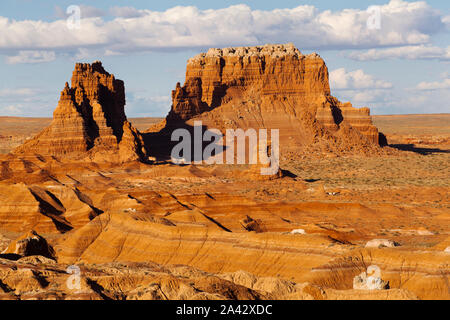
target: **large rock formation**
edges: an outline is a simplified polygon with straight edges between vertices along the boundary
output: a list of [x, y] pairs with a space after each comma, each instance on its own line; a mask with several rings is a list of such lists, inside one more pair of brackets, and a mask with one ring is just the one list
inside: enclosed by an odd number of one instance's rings
[[179, 82], [172, 94], [173, 104], [166, 121], [167, 127], [176, 127], [182, 122], [193, 118], [203, 121], [205, 125], [221, 129], [226, 128], [280, 128], [280, 142], [287, 141], [291, 144], [306, 146], [327, 141], [327, 145], [322, 149], [333, 149], [329, 145], [342, 149], [352, 150], [359, 146], [374, 147], [385, 142], [378, 139], [381, 135], [372, 123], [369, 108], [356, 109], [349, 103], [342, 103], [331, 95], [327, 67], [323, 59], [315, 53], [304, 55], [291, 44], [217, 49], [211, 49], [206, 53], [202, 53], [188, 60], [185, 83], [182, 87]]
[[97, 161], [123, 161], [143, 158], [146, 154], [143, 141], [139, 132], [128, 122], [124, 112], [125, 100], [124, 82], [115, 78], [112, 74], [107, 73], [101, 63], [97, 61], [91, 64], [76, 63], [70, 86], [67, 82], [62, 92], [58, 105], [53, 114], [53, 120], [50, 126], [45, 129], [34, 138], [15, 149], [13, 153], [34, 153], [72, 159], [83, 158], [87, 156], [91, 159]]

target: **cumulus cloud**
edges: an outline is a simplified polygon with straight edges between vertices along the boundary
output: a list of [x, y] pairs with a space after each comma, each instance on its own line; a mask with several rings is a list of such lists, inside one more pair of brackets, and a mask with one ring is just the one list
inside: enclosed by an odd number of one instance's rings
[[21, 96], [19, 97], [30, 96], [34, 95], [38, 92], [36, 89], [30, 88], [2, 88], [4, 89], [0, 89], [0, 97], [14, 97]]
[[104, 11], [101, 9], [91, 6], [84, 5], [80, 5], [80, 9], [81, 17], [89, 18], [94, 17], [101, 17], [106, 15], [105, 11]]
[[450, 15], [448, 15], [442, 18], [442, 22], [446, 25], [449, 30], [450, 28]]
[[431, 90], [449, 90], [450, 88], [450, 78], [446, 78], [441, 81], [429, 82], [421, 82], [417, 85], [415, 89], [420, 90], [430, 91]]
[[[106, 13], [104, 10], [91, 6], [83, 5], [79, 5], [80, 10], [80, 14], [82, 18], [102, 17], [106, 15]], [[55, 6], [55, 16], [59, 18], [63, 18], [64, 19], [68, 17], [69, 15], [66, 10], [62, 8], [59, 6]]]
[[22, 108], [22, 106], [18, 105], [7, 105], [5, 106], [0, 106], [0, 115], [13, 116], [21, 116], [24, 114]]
[[0, 116], [16, 116], [23, 115], [40, 117], [45, 116], [51, 116], [53, 110], [57, 103], [58, 97], [55, 93], [54, 88], [32, 87], [2, 87], [0, 90]]
[[128, 117], [158, 117], [166, 115], [169, 112], [171, 104], [171, 97], [167, 95], [150, 94], [144, 90], [140, 90], [134, 91], [127, 91], [127, 106], [126, 104], [127, 112]]
[[442, 48], [434, 46], [428, 45], [420, 45], [416, 46], [406, 46], [394, 48], [382, 49], [372, 49], [367, 51], [361, 52], [352, 52], [346, 56], [353, 60], [364, 61], [372, 61], [386, 59], [408, 59], [413, 60], [422, 59], [427, 60], [431, 59], [435, 59], [443, 61], [450, 60], [450, 45], [446, 48]]
[[364, 89], [362, 90], [340, 90], [334, 93], [337, 98], [342, 101], [349, 101], [355, 106], [359, 107], [364, 106], [369, 106], [371, 109], [376, 110], [378, 106], [382, 106], [390, 103], [393, 99], [394, 93], [392, 90], [376, 89]]
[[109, 11], [112, 16], [126, 18], [134, 18], [143, 16], [147, 13], [146, 12], [145, 10], [139, 10], [133, 7], [123, 7], [115, 6], [109, 9]]
[[343, 101], [351, 101], [354, 105], [359, 106], [365, 105], [370, 106], [372, 114], [400, 114], [423, 113], [450, 113], [450, 107], [448, 103], [450, 99], [450, 80], [448, 71], [440, 74], [441, 81], [422, 82], [411, 88], [397, 88], [396, 90], [386, 89], [345, 89], [336, 91], [336, 96]]
[[381, 114], [391, 114], [395, 113], [400, 114], [429, 113], [450, 113], [450, 106], [448, 102], [450, 99], [450, 90], [441, 90], [438, 95], [432, 90], [417, 90], [405, 89], [404, 92], [400, 92], [391, 98], [390, 101], [383, 102], [375, 105], [375, 111]]
[[289, 9], [253, 10], [248, 5], [237, 5], [221, 9], [201, 10], [195, 7], [175, 7], [162, 12], [136, 9], [131, 7], [112, 7], [108, 13], [113, 16], [111, 20], [102, 17], [103, 12], [96, 12], [93, 8], [82, 7], [81, 29], [69, 30], [64, 19], [49, 22], [28, 20], [18, 21], [0, 17], [0, 51], [22, 50], [53, 51], [73, 54], [81, 48], [108, 51], [116, 54], [140, 51], [163, 50], [177, 50], [196, 47], [216, 47], [236, 45], [251, 45], [278, 42], [295, 42], [302, 49], [308, 50], [335, 49], [365, 49], [383, 47], [427, 44], [432, 35], [446, 30], [447, 18], [424, 2], [409, 2], [398, 0], [392, 0], [387, 4], [379, 7], [381, 15], [380, 29], [368, 28], [367, 23], [372, 14], [366, 10], [346, 9], [339, 11], [321, 11], [311, 5], [304, 5]]
[[379, 105], [387, 103], [392, 99], [392, 90], [393, 86], [390, 82], [376, 78], [370, 74], [366, 74], [362, 69], [347, 72], [345, 68], [340, 68], [330, 72], [329, 75], [331, 91], [342, 101], [350, 101], [357, 106], [365, 106], [376, 107]]
[[371, 75], [367, 74], [361, 69], [356, 70], [347, 72], [344, 68], [340, 68], [330, 72], [329, 76], [330, 82], [330, 86], [332, 89], [339, 90], [367, 89], [389, 89], [393, 87], [392, 83], [382, 80], [376, 79]]
[[56, 55], [54, 51], [43, 51], [27, 50], [25, 51], [19, 51], [17, 55], [7, 57], [6, 61], [8, 64], [29, 63], [35, 63], [50, 62], [56, 59]]

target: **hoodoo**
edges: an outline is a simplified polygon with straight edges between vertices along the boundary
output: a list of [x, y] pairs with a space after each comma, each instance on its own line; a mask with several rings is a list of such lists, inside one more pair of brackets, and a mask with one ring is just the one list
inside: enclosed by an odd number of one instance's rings
[[91, 64], [77, 63], [72, 75], [71, 86], [67, 83], [62, 91], [58, 105], [53, 114], [53, 120], [50, 126], [45, 129], [35, 137], [13, 151], [17, 154], [32, 153], [55, 156], [62, 159], [83, 159], [87, 157], [92, 160], [99, 161], [123, 161], [141, 159], [147, 155], [141, 135], [127, 120], [124, 110], [125, 102], [125, 95], [124, 82], [115, 78], [104, 69], [101, 62], [97, 61]]
[[279, 128], [281, 142], [288, 141], [290, 145], [295, 144], [303, 146], [326, 144], [326, 149], [355, 150], [355, 146], [373, 148], [383, 144], [382, 135], [372, 123], [369, 108], [355, 108], [349, 103], [342, 103], [331, 95], [327, 66], [322, 58], [316, 53], [304, 55], [292, 44], [218, 49], [211, 49], [206, 53], [202, 53], [188, 60], [184, 85], [177, 84], [176, 88], [172, 93], [172, 107], [166, 119], [166, 127], [172, 128], [183, 122], [193, 119], [201, 119], [205, 125], [217, 128]]

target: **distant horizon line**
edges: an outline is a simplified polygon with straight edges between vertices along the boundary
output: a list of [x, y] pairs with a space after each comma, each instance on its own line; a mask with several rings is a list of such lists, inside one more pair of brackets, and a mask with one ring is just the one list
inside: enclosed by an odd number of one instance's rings
[[[369, 115], [372, 116], [378, 117], [381, 116], [405, 116], [426, 115], [450, 115], [450, 112], [443, 112], [439, 113], [416, 113], [406, 114], [408, 113], [402, 114], [404, 113], [398, 114], [381, 114]], [[0, 115], [0, 119], [3, 118], [18, 118], [39, 119], [51, 119], [54, 117], [45, 117], [25, 116], [6, 116]], [[167, 117], [163, 116], [149, 116], [135, 117], [131, 116], [133, 117], [127, 117], [127, 119], [143, 119], [147, 118], [156, 119], [164, 119]]]

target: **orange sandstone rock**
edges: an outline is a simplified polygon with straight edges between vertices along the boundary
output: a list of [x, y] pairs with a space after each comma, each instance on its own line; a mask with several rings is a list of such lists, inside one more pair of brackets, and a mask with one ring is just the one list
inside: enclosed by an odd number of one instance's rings
[[71, 86], [67, 82], [62, 92], [58, 105], [53, 114], [53, 120], [50, 126], [45, 129], [34, 138], [26, 142], [14, 150], [15, 154], [33, 153], [56, 156], [65, 159], [82, 159], [88, 155], [90, 159], [97, 161], [123, 161], [139, 159], [146, 157], [146, 151], [140, 133], [128, 122], [124, 112], [125, 100], [125, 91], [123, 81], [117, 79], [106, 71], [100, 61], [91, 64], [77, 63], [73, 72]]
[[41, 256], [52, 259], [55, 259], [55, 253], [52, 247], [47, 243], [46, 239], [41, 236], [33, 230], [28, 232], [9, 244], [9, 245], [1, 254], [8, 255], [14, 255], [19, 257], [36, 256], [36, 255]]
[[322, 58], [315, 53], [304, 56], [293, 44], [233, 48], [211, 49], [206, 53], [202, 53], [188, 60], [187, 64], [185, 85], [178, 84], [172, 94], [173, 105], [166, 119], [167, 127], [173, 128], [190, 119], [202, 120], [206, 126], [222, 129], [231, 128], [267, 128], [280, 129], [280, 141], [285, 145], [311, 145], [324, 140], [340, 149], [352, 149], [353, 144], [371, 149], [385, 142], [372, 122], [369, 108], [354, 109], [350, 103], [342, 103], [331, 95], [327, 66]]

